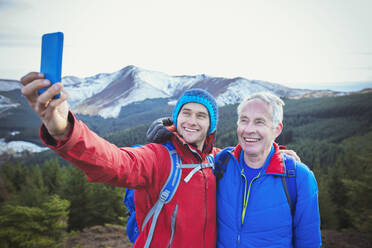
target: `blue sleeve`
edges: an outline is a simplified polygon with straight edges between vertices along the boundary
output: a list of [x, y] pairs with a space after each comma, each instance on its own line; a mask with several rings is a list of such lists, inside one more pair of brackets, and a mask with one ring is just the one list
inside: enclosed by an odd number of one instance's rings
[[312, 248], [321, 246], [320, 219], [318, 199], [318, 188], [316, 180], [314, 175], [312, 171], [304, 164], [297, 162], [296, 167], [297, 201], [296, 208], [294, 216], [294, 234], [295, 248], [306, 247]]

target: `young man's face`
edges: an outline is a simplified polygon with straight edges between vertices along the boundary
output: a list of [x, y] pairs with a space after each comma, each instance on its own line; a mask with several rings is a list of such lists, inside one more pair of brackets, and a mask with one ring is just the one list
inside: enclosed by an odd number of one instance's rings
[[206, 108], [206, 107], [201, 104], [197, 103], [188, 103], [183, 105], [177, 118], [177, 131], [184, 140], [188, 143], [193, 144], [200, 150], [202, 150], [209, 128], [210, 122], [209, 117], [209, 113]]
[[267, 103], [263, 101], [258, 99], [253, 99], [255, 100], [248, 101], [246, 105], [243, 107], [239, 117], [237, 131], [238, 138], [239, 142], [244, 152], [244, 157], [257, 158], [261, 160], [265, 160], [270, 150], [273, 143], [276, 138], [281, 132], [282, 128], [282, 124], [280, 124], [274, 128], [272, 120], [272, 112], [271, 108]]

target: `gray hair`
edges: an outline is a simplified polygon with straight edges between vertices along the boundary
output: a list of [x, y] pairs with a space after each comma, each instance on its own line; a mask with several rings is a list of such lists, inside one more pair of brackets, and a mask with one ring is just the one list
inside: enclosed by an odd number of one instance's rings
[[[286, 104], [279, 97], [270, 92], [261, 92], [257, 93], [254, 93], [247, 96], [247, 98], [241, 102], [237, 108], [238, 119], [239, 117], [240, 119], [240, 115], [243, 108], [248, 102], [255, 99], [259, 99], [267, 103], [270, 107], [272, 111], [271, 116], [272, 116], [273, 128], [276, 128], [283, 120], [283, 106]], [[239, 123], [239, 118], [238, 121]]]

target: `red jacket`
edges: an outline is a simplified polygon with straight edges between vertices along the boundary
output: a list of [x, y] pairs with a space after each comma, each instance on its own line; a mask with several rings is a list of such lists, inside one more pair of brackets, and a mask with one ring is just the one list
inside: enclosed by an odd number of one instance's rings
[[[66, 139], [57, 142], [51, 138], [44, 126], [41, 127], [41, 138], [45, 144], [85, 173], [89, 181], [96, 182], [102, 182], [117, 186], [137, 189], [135, 196], [137, 222], [140, 228], [148, 212], [158, 199], [159, 193], [169, 175], [170, 167], [170, 159], [168, 151], [163, 145], [151, 143], [141, 147], [133, 148], [119, 148], [103, 139], [90, 130], [83, 122], [77, 120], [71, 113], [69, 117], [73, 124], [72, 130]], [[159, 215], [150, 247], [168, 247], [171, 237], [171, 222], [177, 205], [174, 237], [170, 246], [179, 248], [186, 247], [216, 247], [216, 182], [212, 169], [206, 168], [200, 170], [192, 176], [191, 180], [187, 183], [183, 180], [192, 169], [183, 169], [180, 184], [171, 202], [165, 205]], [[183, 164], [192, 164], [206, 162], [206, 156], [211, 152], [214, 156], [218, 151], [213, 145], [215, 138], [215, 132], [207, 137], [205, 148], [202, 152], [187, 144], [176, 133], [171, 139], [181, 159]], [[138, 237], [134, 247], [144, 247], [151, 224], [151, 219]]]

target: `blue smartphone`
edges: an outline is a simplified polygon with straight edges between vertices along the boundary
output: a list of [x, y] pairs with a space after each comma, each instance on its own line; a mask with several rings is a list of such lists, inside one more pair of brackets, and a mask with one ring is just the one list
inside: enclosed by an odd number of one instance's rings
[[[64, 36], [62, 32], [56, 32], [54, 33], [47, 33], [42, 36], [41, 61], [40, 72], [44, 74], [46, 79], [47, 79], [53, 84], [61, 81], [62, 59], [63, 48], [63, 44]], [[39, 89], [39, 95], [43, 93], [47, 88]], [[59, 94], [54, 97], [57, 98], [61, 95]]]

